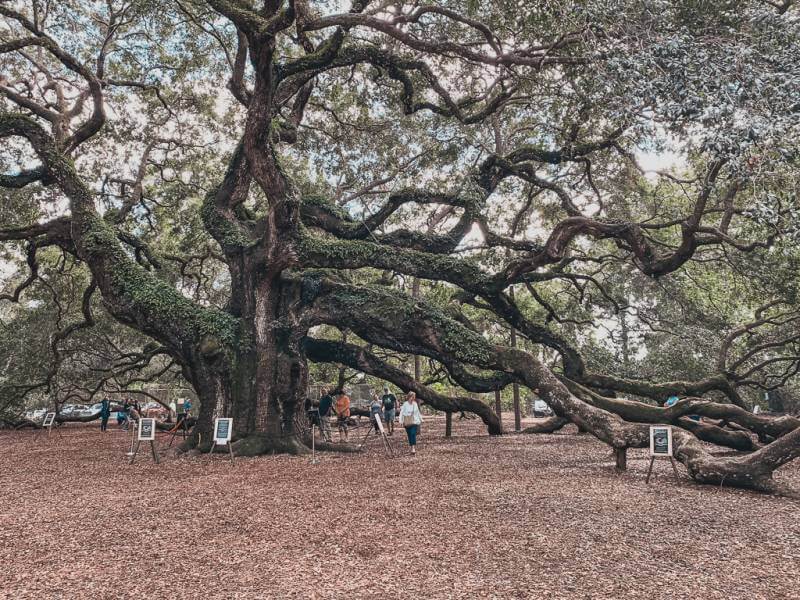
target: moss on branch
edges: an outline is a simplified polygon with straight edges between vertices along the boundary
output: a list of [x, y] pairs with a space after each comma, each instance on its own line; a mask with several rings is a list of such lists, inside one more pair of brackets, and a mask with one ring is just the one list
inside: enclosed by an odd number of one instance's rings
[[487, 274], [471, 259], [398, 248], [366, 241], [352, 240], [328, 239], [317, 237], [306, 232], [301, 235], [298, 245], [298, 251], [301, 261], [308, 267], [352, 269], [369, 267], [381, 269], [386, 269], [427, 279], [447, 281], [471, 291], [488, 293], [495, 285], [491, 276]]

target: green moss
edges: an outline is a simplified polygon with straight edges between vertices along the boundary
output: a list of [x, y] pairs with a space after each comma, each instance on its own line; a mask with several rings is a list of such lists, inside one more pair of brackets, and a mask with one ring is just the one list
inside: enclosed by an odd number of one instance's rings
[[[396, 340], [409, 342], [416, 345], [429, 346], [432, 337], [437, 345], [437, 349], [457, 361], [488, 367], [493, 364], [493, 355], [492, 348], [482, 336], [449, 317], [441, 311], [433, 307], [376, 286], [346, 287], [335, 294], [336, 301], [355, 322], [352, 324], [367, 327], [378, 325]], [[357, 333], [360, 327], [354, 327]]]
[[447, 281], [469, 289], [487, 288], [493, 284], [492, 279], [472, 259], [429, 253], [377, 244], [372, 242], [320, 238], [306, 233], [301, 235], [298, 248], [303, 259], [311, 266], [338, 268], [354, 268], [371, 267], [379, 269], [388, 269], [425, 278]]
[[241, 343], [239, 321], [228, 313], [198, 306], [175, 289], [171, 284], [156, 277], [130, 258], [118, 242], [113, 228], [99, 217], [87, 218], [81, 237], [81, 242], [86, 258], [96, 264], [100, 264], [108, 276], [114, 303], [120, 304], [134, 314], [139, 315], [155, 328], [166, 331], [185, 342], [196, 343], [201, 339], [207, 344], [212, 343], [225, 348], [233, 348]]
[[240, 247], [245, 248], [251, 245], [253, 241], [247, 237], [243, 231], [221, 214], [216, 205], [215, 198], [216, 190], [212, 190], [206, 196], [201, 207], [201, 218], [206, 228], [223, 247]]

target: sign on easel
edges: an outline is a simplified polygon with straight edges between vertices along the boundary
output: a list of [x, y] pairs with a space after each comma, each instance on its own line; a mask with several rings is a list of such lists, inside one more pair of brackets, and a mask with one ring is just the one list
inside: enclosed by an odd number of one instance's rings
[[653, 465], [656, 458], [661, 457], [669, 458], [677, 481], [679, 477], [673, 456], [673, 449], [672, 428], [669, 426], [650, 426], [650, 454], [651, 458], [645, 483], [649, 483]]
[[[56, 412], [48, 412], [45, 416], [42, 425], [42, 429], [47, 429], [49, 438], [53, 428], [55, 424]], [[60, 429], [56, 431], [61, 435]], [[38, 434], [38, 430], [36, 435], [33, 437], [36, 438]]]
[[672, 429], [668, 426], [650, 426], [650, 456], [662, 456], [673, 457], [672, 440]]
[[155, 448], [156, 418], [140, 418], [138, 425], [137, 439], [135, 449], [134, 449], [130, 459], [129, 464], [133, 464], [141, 443], [142, 441], [146, 441], [150, 443], [153, 459], [157, 465], [159, 462], [158, 456]]
[[143, 418], [139, 420], [138, 437], [138, 441], [155, 441], [155, 418]]
[[214, 443], [221, 445], [227, 445], [232, 438], [232, 418], [218, 418], [215, 420], [214, 435]]
[[228, 447], [229, 451], [229, 455], [232, 463], [234, 462], [234, 457], [231, 443], [233, 431], [232, 423], [233, 419], [231, 418], [216, 418], [215, 421], [213, 435], [213, 442], [209, 454], [209, 460], [213, 454], [216, 445], [224, 445]]
[[[373, 416], [376, 425], [377, 431], [380, 435], [385, 449], [387, 453], [390, 457], [394, 458], [394, 453], [383, 426], [382, 415], [379, 413], [374, 413]], [[374, 430], [371, 426], [364, 437], [358, 448], [360, 451], [364, 446], [369, 436]]]

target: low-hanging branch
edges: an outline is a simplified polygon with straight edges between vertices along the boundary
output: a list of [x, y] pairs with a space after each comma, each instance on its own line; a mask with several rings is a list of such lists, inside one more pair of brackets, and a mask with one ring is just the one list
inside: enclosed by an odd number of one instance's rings
[[328, 362], [342, 364], [362, 372], [393, 383], [405, 392], [413, 391], [424, 402], [437, 410], [448, 412], [468, 411], [477, 414], [486, 425], [489, 433], [495, 435], [502, 433], [502, 426], [497, 416], [491, 408], [480, 400], [474, 398], [444, 395], [417, 381], [404, 371], [382, 360], [364, 348], [353, 344], [312, 338], [305, 338], [304, 343], [309, 359], [315, 362]]
[[[483, 337], [444, 315], [438, 310], [417, 300], [391, 294], [380, 288], [348, 285], [327, 280], [320, 282], [314, 304], [316, 322], [345, 326], [368, 342], [397, 351], [428, 356], [445, 364], [462, 362], [486, 369], [511, 372], [530, 389], [535, 390], [553, 409], [556, 415], [569, 420], [619, 451], [629, 448], [646, 447], [649, 443], [649, 430], [647, 426], [625, 420], [614, 413], [585, 402], [576, 396], [541, 361], [524, 351], [488, 343]], [[800, 455], [800, 429], [795, 429], [745, 457], [720, 459], [711, 455], [693, 434], [677, 429], [675, 448], [676, 455], [687, 467], [691, 476], [699, 482], [730, 485], [774, 492], [780, 488], [772, 478], [772, 471]]]

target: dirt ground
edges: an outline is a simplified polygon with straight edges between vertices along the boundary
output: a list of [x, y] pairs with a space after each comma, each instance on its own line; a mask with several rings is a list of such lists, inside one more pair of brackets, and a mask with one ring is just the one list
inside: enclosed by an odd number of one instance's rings
[[[668, 461], [658, 461], [650, 485], [644, 483], [648, 460], [645, 450], [629, 452], [629, 472], [615, 476], [610, 451], [595, 439], [569, 428], [555, 435], [487, 437], [477, 421], [454, 421], [454, 438], [443, 438], [443, 418], [425, 422], [416, 459], [408, 455], [399, 431], [391, 440], [400, 457], [388, 459], [376, 438], [362, 455], [325, 453], [315, 465], [308, 458], [277, 456], [238, 460], [233, 467], [225, 459], [171, 458], [156, 466], [148, 454], [141, 453], [132, 467], [125, 462], [129, 437], [114, 428], [103, 436], [96, 424], [63, 426], [63, 437], [0, 431], [0, 598], [382, 598], [654, 598], [757, 599], [800, 598], [800, 503], [787, 499], [691, 484], [680, 466], [683, 481], [676, 484]], [[785, 468], [777, 475], [800, 491], [800, 463]], [[165, 447], [169, 439], [159, 435], [158, 445]]]

